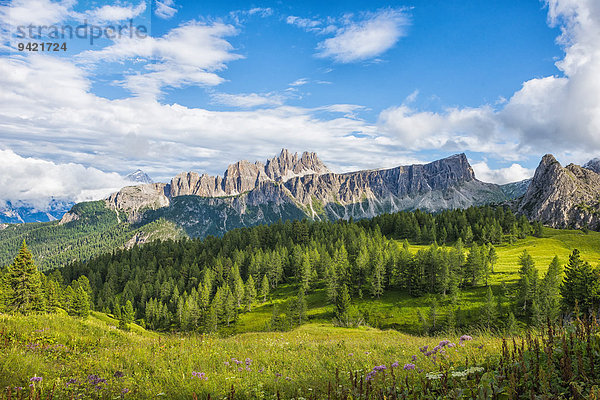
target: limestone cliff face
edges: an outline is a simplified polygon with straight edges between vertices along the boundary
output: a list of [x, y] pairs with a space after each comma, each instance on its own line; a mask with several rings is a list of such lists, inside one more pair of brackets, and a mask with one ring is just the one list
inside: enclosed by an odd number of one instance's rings
[[[274, 221], [301, 215], [315, 219], [360, 218], [370, 217], [381, 213], [417, 209], [431, 211], [504, 201], [506, 197], [499, 186], [478, 181], [465, 155], [460, 154], [422, 165], [401, 166], [389, 169], [369, 170], [340, 174], [330, 172], [314, 153], [292, 154], [285, 150], [265, 163], [240, 161], [230, 165], [222, 177], [216, 176], [200, 175], [194, 172], [182, 173], [173, 178], [169, 184], [156, 184], [127, 187], [109, 197], [106, 201], [109, 207], [127, 214], [128, 220], [139, 221], [147, 211], [170, 207], [169, 218], [176, 219], [180, 225], [189, 227], [194, 224], [205, 224], [209, 228], [202, 230], [202, 234], [225, 228], [210, 221], [211, 218], [224, 218], [241, 224]], [[183, 218], [174, 215], [175, 210], [188, 216]], [[189, 197], [202, 198], [199, 202]], [[184, 198], [188, 200], [175, 201]]]
[[600, 175], [590, 169], [571, 164], [564, 168], [552, 155], [547, 154], [542, 159], [536, 171], [532, 181], [522, 200], [518, 203], [518, 211], [532, 220], [536, 220], [556, 228], [580, 228], [587, 225], [590, 229], [600, 230]]

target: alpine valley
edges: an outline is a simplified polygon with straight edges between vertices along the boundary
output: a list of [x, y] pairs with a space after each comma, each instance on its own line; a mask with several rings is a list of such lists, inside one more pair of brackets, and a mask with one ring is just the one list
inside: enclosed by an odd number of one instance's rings
[[[222, 176], [210, 176], [193, 172], [180, 173], [168, 183], [154, 183], [140, 170], [127, 178], [139, 184], [125, 187], [103, 200], [76, 204], [62, 216], [50, 214], [58, 220], [41, 223], [0, 225], [0, 263], [8, 263], [24, 238], [43, 268], [58, 266], [68, 261], [81, 260], [120, 247], [128, 247], [157, 239], [202, 238], [210, 235], [219, 236], [232, 229], [273, 223], [279, 220], [305, 219], [316, 220], [359, 219], [400, 211], [420, 210], [431, 212], [489, 204], [506, 204], [519, 213], [550, 226], [599, 229], [600, 175], [592, 168], [598, 164], [591, 161], [584, 168], [573, 165], [563, 168], [550, 154], [544, 157], [532, 179], [503, 185], [482, 182], [477, 179], [465, 155], [458, 154], [426, 164], [400, 166], [389, 169], [367, 170], [340, 174], [331, 172], [315, 153], [305, 152], [300, 155], [283, 149], [279, 155], [264, 162], [238, 161], [228, 167]], [[8, 222], [22, 222], [18, 219]]]

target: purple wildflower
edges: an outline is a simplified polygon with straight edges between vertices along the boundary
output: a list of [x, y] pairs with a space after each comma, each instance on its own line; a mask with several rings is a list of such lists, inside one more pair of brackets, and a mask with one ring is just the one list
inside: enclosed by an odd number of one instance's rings
[[124, 388], [121, 390], [121, 394], [123, 394], [123, 395], [128, 393], [129, 391], [129, 389], [128, 388]]
[[440, 347], [444, 347], [451, 343], [449, 340], [443, 340], [439, 342], [438, 346]]
[[247, 366], [251, 364], [252, 363], [252, 359], [248, 358], [247, 359], [246, 357], [245, 362]]
[[244, 371], [243, 370], [243, 368], [242, 367], [238, 367], [238, 372]]
[[385, 365], [378, 365], [380, 366], [375, 366], [373, 369], [373, 371], [379, 372], [380, 371], [387, 369]]
[[116, 378], [122, 378], [124, 375], [125, 374], [121, 371], [114, 371], [116, 372], [112, 375]]
[[451, 343], [448, 344], [447, 347], [452, 348], [456, 346], [456, 344], [451, 342]]
[[224, 365], [229, 366], [230, 364], [227, 360], [226, 362], [225, 360]]
[[482, 349], [484, 345], [482, 344], [476, 347], [481, 350]]
[[414, 365], [416, 364], [409, 363], [407, 364], [405, 364], [403, 368], [405, 370], [414, 370], [416, 366]]
[[258, 373], [262, 373], [264, 371], [264, 367], [263, 367], [259, 369], [258, 372]]
[[205, 374], [204, 372], [200, 372], [192, 371], [192, 375], [197, 378], [201, 380], [206, 380], [208, 379]]
[[391, 364], [392, 369], [393, 368], [395, 368], [399, 367], [399, 363], [397, 362], [395, 362]]
[[73, 379], [69, 379], [66, 383], [66, 385], [67, 387], [73, 384], [78, 384], [78, 383], [77, 379], [71, 378]]
[[468, 335], [464, 335], [460, 337], [459, 341], [470, 341], [474, 339], [470, 336]]
[[348, 356], [352, 357], [354, 354], [353, 353], [349, 353]]
[[42, 381], [42, 379], [44, 378], [35, 376], [31, 378], [30, 381], [33, 382], [38, 382]]
[[411, 358], [411, 359], [413, 362], [417, 361], [418, 357], [415, 355], [414, 354]]
[[426, 345], [422, 347], [421, 346], [420, 351], [423, 353], [427, 352], [428, 348], [428, 345]]

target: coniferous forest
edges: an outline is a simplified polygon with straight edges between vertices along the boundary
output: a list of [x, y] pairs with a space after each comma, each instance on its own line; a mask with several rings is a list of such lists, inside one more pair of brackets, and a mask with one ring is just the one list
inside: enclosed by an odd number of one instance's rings
[[[516, 217], [509, 209], [500, 207], [474, 207], [464, 210], [446, 211], [435, 215], [417, 211], [382, 215], [369, 220], [327, 222], [291, 221], [230, 231], [222, 237], [209, 237], [203, 240], [159, 241], [126, 250], [116, 250], [84, 262], [76, 262], [43, 274], [37, 271], [24, 243], [14, 263], [3, 270], [3, 309], [24, 312], [53, 312], [62, 308], [72, 315], [86, 316], [91, 309], [113, 315], [125, 329], [134, 320], [151, 330], [213, 332], [234, 325], [240, 314], [251, 311], [282, 285], [292, 287], [296, 293], [284, 309], [274, 307], [269, 330], [288, 329], [307, 321], [306, 295], [317, 289], [324, 289], [329, 304], [334, 305], [332, 319], [337, 325], [352, 326], [377, 323], [352, 303], [359, 299], [377, 299], [390, 292], [407, 294], [416, 298], [427, 296], [431, 297], [429, 316], [419, 315], [428, 332], [478, 323], [488, 328], [513, 326], [517, 319], [532, 326], [540, 326], [547, 320], [554, 321], [577, 306], [584, 311], [598, 306], [598, 270], [580, 259], [578, 250], [573, 251], [566, 268], [565, 284], [562, 283], [563, 267], [556, 256], [543, 276], [538, 273], [533, 258], [525, 250], [519, 257], [519, 279], [508, 288], [494, 292], [488, 284], [498, 258], [496, 246], [541, 233], [541, 225]], [[456, 303], [462, 291], [479, 287], [488, 288], [477, 321], [464, 320]], [[448, 305], [446, 315], [438, 315], [436, 299], [444, 300]], [[411, 243], [420, 245], [418, 251], [410, 251]]]

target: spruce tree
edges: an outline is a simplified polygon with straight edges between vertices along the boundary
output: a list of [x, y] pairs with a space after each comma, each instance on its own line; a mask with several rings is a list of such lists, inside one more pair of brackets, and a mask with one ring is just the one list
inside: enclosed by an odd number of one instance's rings
[[579, 250], [575, 249], [569, 257], [569, 261], [565, 269], [565, 277], [560, 291], [563, 298], [563, 303], [567, 311], [573, 310], [576, 303], [583, 312], [588, 313], [598, 305], [598, 297], [600, 293], [600, 278], [598, 269], [593, 270], [589, 263], [581, 259]]
[[119, 328], [125, 330], [129, 330], [130, 328], [129, 324], [132, 323], [135, 317], [135, 313], [131, 301], [127, 300], [126, 304], [122, 309], [121, 313], [121, 317], [119, 321]]
[[557, 256], [555, 256], [549, 266], [548, 270], [543, 279], [540, 299], [543, 315], [553, 321], [554, 321], [558, 318], [560, 311], [560, 291], [562, 280], [562, 275], [563, 269]]
[[26, 314], [36, 311], [43, 311], [43, 304], [40, 274], [33, 260], [33, 258], [24, 240], [20, 249], [12, 265], [8, 266], [8, 285], [9, 289], [8, 298], [8, 309], [11, 311]]
[[538, 275], [532, 258], [525, 249], [519, 258], [520, 270], [519, 268], [518, 297], [518, 305], [524, 316], [529, 317], [531, 316], [531, 304], [537, 296], [538, 284]]
[[266, 302], [267, 296], [269, 293], [269, 283], [266, 273], [263, 277], [259, 293], [259, 297], [261, 297], [263, 303]]
[[300, 325], [304, 322], [306, 318], [307, 308], [307, 304], [305, 296], [305, 292], [303, 287], [301, 287], [298, 294], [296, 301], [295, 310], [295, 315], [297, 319], [299, 325]]

